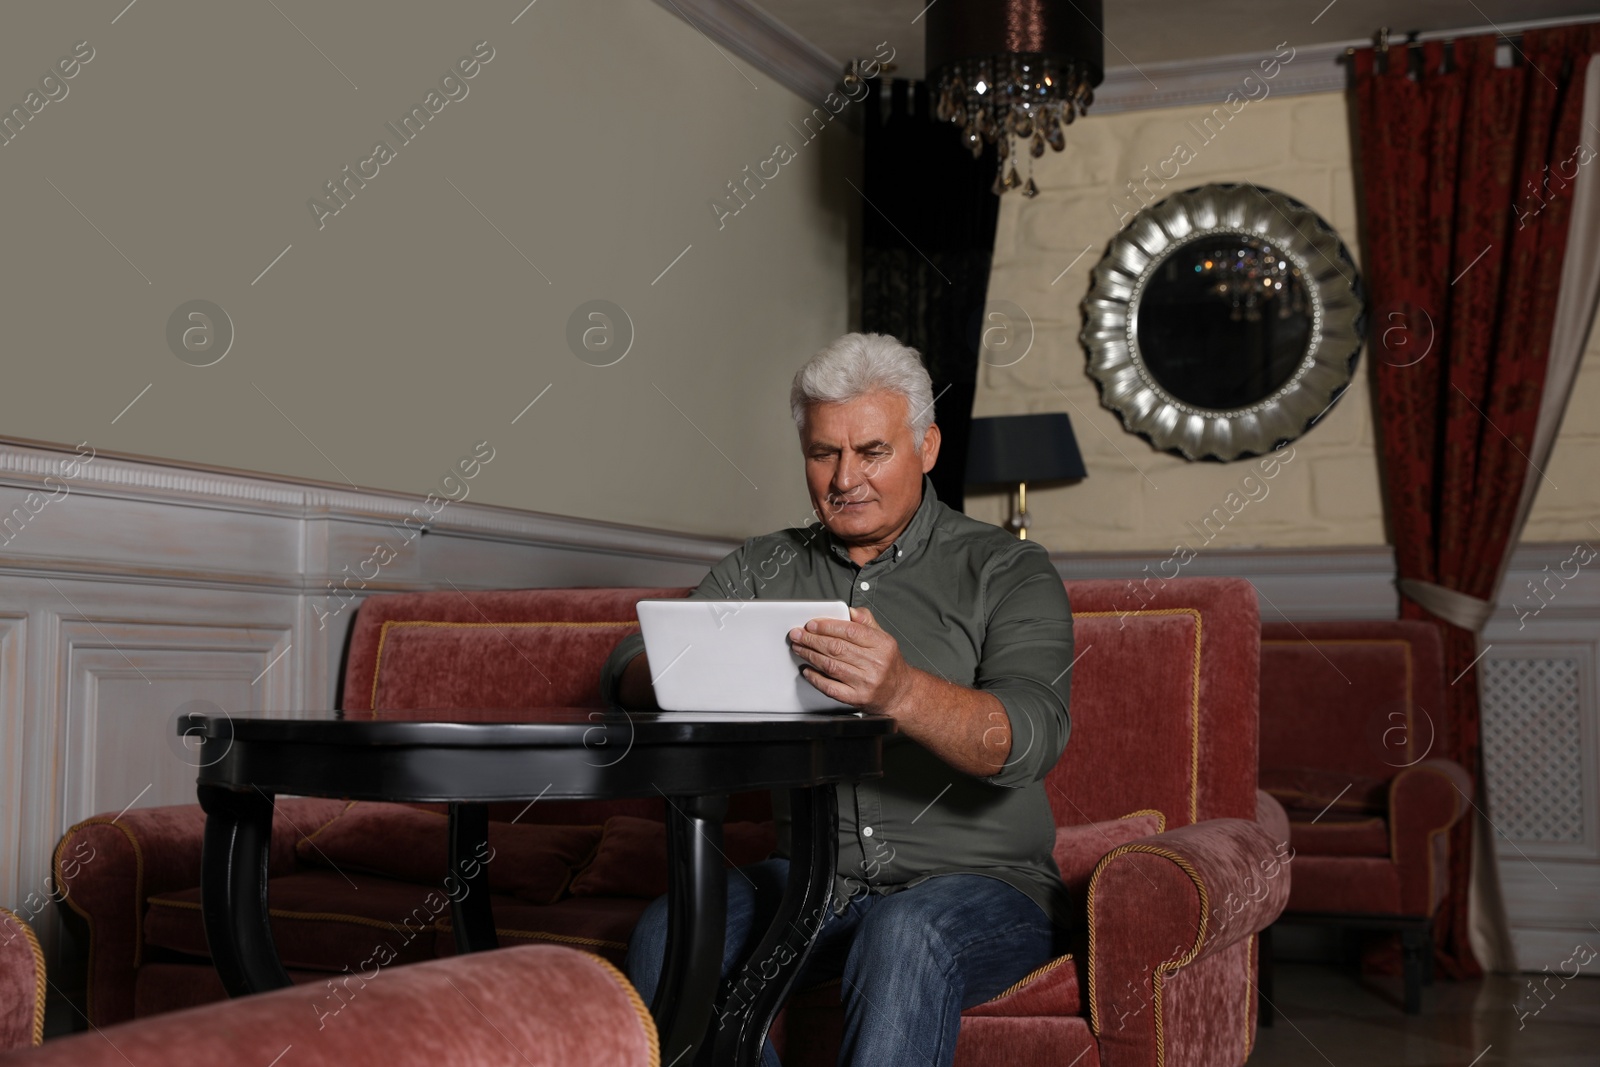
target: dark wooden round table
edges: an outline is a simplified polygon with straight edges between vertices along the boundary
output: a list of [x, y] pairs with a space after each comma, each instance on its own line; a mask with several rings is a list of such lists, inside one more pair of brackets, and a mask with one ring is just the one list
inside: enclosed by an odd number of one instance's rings
[[[855, 714], [812, 714], [775, 717], [563, 708], [532, 711], [384, 711], [379, 719], [346, 719], [337, 711], [305, 712], [294, 718], [192, 715], [179, 719], [178, 732], [198, 745], [198, 796], [207, 815], [202, 858], [202, 912], [212, 959], [230, 996], [290, 986], [273, 940], [267, 905], [267, 867], [274, 796], [278, 793], [381, 801], [449, 803], [449, 869], [463, 876], [467, 891], [450, 898], [459, 951], [497, 948], [486, 866], [469, 862], [487, 844], [490, 801], [603, 799], [661, 795], [666, 799], [669, 870], [668, 949], [652, 1011], [661, 1035], [662, 1063], [756, 1065], [769, 1026], [807, 956], [831, 898], [836, 865], [837, 811], [833, 784], [881, 775], [882, 742], [895, 728], [890, 718]], [[785, 896], [771, 925], [746, 968], [719, 989], [728, 893], [721, 838], [728, 794], [762, 789], [791, 790], [791, 865]]]

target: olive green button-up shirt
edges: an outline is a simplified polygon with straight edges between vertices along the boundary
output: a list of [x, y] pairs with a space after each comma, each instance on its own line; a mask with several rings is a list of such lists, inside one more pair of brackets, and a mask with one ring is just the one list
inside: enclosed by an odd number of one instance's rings
[[[975, 778], [948, 765], [919, 743], [898, 732], [885, 740], [883, 777], [838, 786], [839, 841], [835, 907], [863, 892], [890, 893], [942, 874], [967, 873], [993, 877], [1012, 885], [1037, 902], [1061, 929], [1068, 925], [1067, 895], [1052, 855], [1056, 831], [1043, 780], [1064, 750], [1070, 728], [1068, 705], [1073, 645], [1071, 610], [1063, 585], [1043, 546], [967, 516], [940, 502], [925, 474], [922, 501], [903, 534], [871, 562], [857, 566], [842, 543], [821, 522], [751, 538], [714, 566], [690, 596], [705, 599], [834, 599], [869, 609], [909, 664], [955, 684], [994, 694], [1008, 718], [1012, 745], [1005, 765], [994, 775]], [[622, 639], [602, 667], [601, 695], [610, 704], [617, 704], [617, 686], [625, 665], [644, 648], [637, 632]], [[774, 803], [781, 842], [787, 842], [787, 794], [779, 792]]]

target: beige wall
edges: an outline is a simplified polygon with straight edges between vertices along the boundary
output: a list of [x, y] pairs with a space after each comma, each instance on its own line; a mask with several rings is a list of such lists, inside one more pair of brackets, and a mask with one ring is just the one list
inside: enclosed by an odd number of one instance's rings
[[[1001, 208], [989, 299], [1011, 301], [1032, 317], [1035, 347], [1015, 366], [983, 366], [974, 414], [1068, 411], [1090, 475], [1079, 485], [1030, 491], [1031, 534], [1056, 551], [1172, 551], [1177, 542], [1201, 547], [1188, 525], [1220, 506], [1251, 468], [1250, 463], [1190, 463], [1158, 452], [1122, 429], [1118, 416], [1100, 407], [1094, 384], [1085, 374], [1079, 309], [1093, 266], [1118, 228], [1118, 212], [1137, 207], [1125, 184], [1172, 155], [1177, 142], [1198, 143], [1187, 123], [1209, 113], [1210, 108], [1187, 107], [1089, 117], [1070, 128], [1065, 152], [1047, 152], [1034, 171], [1042, 194], [1033, 200], [1007, 193]], [[1210, 547], [1375, 545], [1386, 541], [1373, 432], [1369, 352], [1363, 351], [1355, 382], [1320, 425], [1293, 445], [1292, 459], [1231, 520]], [[1247, 104], [1158, 196], [1207, 182], [1249, 179], [1305, 201], [1337, 230], [1360, 262], [1350, 139], [1343, 93], [1265, 99]], [[1600, 341], [1592, 340], [1549, 474], [1561, 491], [1543, 487], [1527, 532], [1528, 539], [1557, 540], [1596, 534], [1585, 521], [1600, 515], [1600, 481], [1591, 474], [1600, 462]], [[990, 521], [1002, 520], [1003, 496], [969, 497], [968, 512]]]
[[[478, 4], [242, 5], [190, 2], [122, 6], [27, 5], [8, 11], [0, 51], [0, 101], [9, 109], [78, 41], [87, 40], [94, 56], [0, 153], [0, 186], [8, 193], [0, 283], [5, 359], [0, 435], [422, 494], [486, 440], [495, 457], [467, 487], [474, 501], [707, 534], [751, 533], [796, 521], [807, 499], [785, 393], [798, 362], [848, 327], [848, 255], [859, 206], [843, 178], [857, 165], [859, 141], [834, 122], [811, 144], [795, 131], [812, 107], [650, 0], [534, 4]], [[165, 323], [179, 304], [199, 297], [223, 306], [236, 326], [233, 348], [216, 366], [192, 367], [169, 352]], [[605, 369], [579, 361], [565, 339], [569, 315], [588, 299], [610, 299], [630, 315], [637, 337], [626, 359]], [[387, 131], [481, 40], [494, 56], [409, 144]], [[321, 229], [306, 202], [386, 139], [396, 155]], [[797, 153], [738, 215], [719, 221], [709, 204], [745, 168], [769, 159], [780, 141]]]

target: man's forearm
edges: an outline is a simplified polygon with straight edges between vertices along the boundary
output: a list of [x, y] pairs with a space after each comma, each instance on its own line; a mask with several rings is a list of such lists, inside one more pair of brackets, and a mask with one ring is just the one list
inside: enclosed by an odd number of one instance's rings
[[639, 710], [655, 710], [659, 708], [654, 692], [646, 653], [641, 652], [628, 662], [618, 681], [618, 699], [623, 707]]
[[978, 778], [1000, 772], [1012, 749], [1009, 718], [998, 696], [951, 683], [912, 667], [908, 684], [891, 706], [882, 710], [896, 719], [902, 731], [956, 769]]

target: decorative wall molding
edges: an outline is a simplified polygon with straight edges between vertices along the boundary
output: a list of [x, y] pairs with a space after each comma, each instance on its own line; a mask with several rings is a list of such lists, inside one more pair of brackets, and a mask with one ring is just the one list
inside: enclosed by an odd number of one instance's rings
[[[831, 57], [748, 0], [656, 0], [662, 6], [811, 103], [819, 103], [835, 86], [849, 57]], [[1108, 67], [1089, 113], [1094, 115], [1224, 101], [1231, 91], [1248, 98], [1242, 79], [1253, 74], [1260, 78], [1260, 62], [1273, 57], [1271, 48], [1262, 51], [1164, 62]], [[1370, 46], [1371, 40], [1307, 43], [1288, 39], [1286, 44], [1294, 49], [1293, 58], [1266, 83], [1272, 96], [1292, 96], [1345, 90], [1348, 83], [1347, 50]], [[1515, 35], [1532, 28], [1596, 21], [1600, 16], [1577, 16], [1421, 33], [1422, 41], [1496, 33]], [[1404, 40], [1403, 34], [1395, 34], [1396, 44]]]
[[[1276, 58], [1271, 48], [1255, 53], [1244, 53], [1200, 59], [1108, 68], [1103, 83], [1095, 89], [1090, 116], [1207, 103], [1221, 103], [1233, 92], [1242, 100], [1261, 98], [1263, 87], [1270, 96], [1291, 96], [1344, 90], [1348, 80], [1345, 50], [1353, 44], [1364, 45], [1369, 42], [1304, 45], [1288, 42], [1293, 51], [1287, 64], [1278, 56], [1277, 74], [1265, 80], [1260, 63]], [[1244, 78], [1253, 77], [1247, 86]]]
[[845, 60], [832, 57], [748, 0], [656, 0], [660, 5], [688, 23], [715, 43], [725, 47], [810, 103], [820, 105], [826, 95], [834, 90], [843, 73]]
[[[433, 515], [423, 495], [306, 482], [220, 469], [185, 467], [156, 460], [100, 455], [78, 463], [76, 476], [63, 477], [62, 470], [80, 455], [69, 448], [31, 442], [0, 442], [0, 525], [15, 514], [10, 526], [0, 526], [0, 572], [94, 578], [302, 590], [341, 576], [343, 565], [361, 560], [329, 557], [326, 569], [296, 574], [306, 526], [313, 541], [338, 541], [329, 528], [354, 527], [362, 533], [423, 542], [465, 538], [585, 555], [611, 555], [640, 563], [707, 567], [737, 542], [474, 503], [469, 499], [446, 504]], [[183, 528], [190, 534], [166, 544], [142, 536], [119, 558], [116, 539], [175, 506], [192, 509]], [[68, 510], [118, 515], [118, 523], [72, 522], [62, 514]], [[253, 551], [267, 553], [264, 563], [238, 557], [237, 537], [249, 535]], [[23, 506], [29, 492], [53, 498], [33, 516]]]
[[1363, 547], [1218, 549], [1202, 551], [1180, 567], [1169, 553], [1051, 553], [1057, 570], [1066, 579], [1126, 579], [1143, 589], [1143, 598], [1158, 597], [1164, 577], [1246, 577], [1256, 586], [1262, 619], [1309, 620], [1395, 618], [1398, 611], [1392, 551], [1386, 546]]

